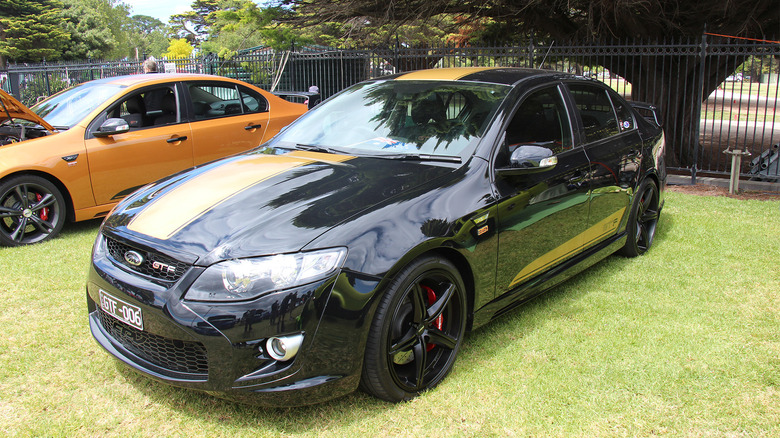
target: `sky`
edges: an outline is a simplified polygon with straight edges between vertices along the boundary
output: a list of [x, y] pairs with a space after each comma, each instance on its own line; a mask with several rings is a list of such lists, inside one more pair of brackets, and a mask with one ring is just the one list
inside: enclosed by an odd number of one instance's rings
[[[167, 24], [171, 15], [182, 13], [190, 9], [194, 0], [123, 0], [121, 1], [131, 7], [131, 15], [147, 15], [158, 19]], [[261, 3], [259, 0], [255, 2]]]
[[160, 20], [164, 23], [168, 23], [170, 16], [176, 14], [184, 12], [191, 9], [192, 0], [123, 0], [123, 2], [131, 7], [131, 15], [146, 15], [151, 16]]

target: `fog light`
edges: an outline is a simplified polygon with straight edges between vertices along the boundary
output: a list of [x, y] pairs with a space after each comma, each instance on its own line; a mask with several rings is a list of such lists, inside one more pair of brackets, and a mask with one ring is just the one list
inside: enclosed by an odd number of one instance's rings
[[297, 353], [302, 343], [303, 337], [305, 335], [301, 334], [269, 338], [266, 342], [266, 352], [274, 359], [280, 361], [286, 361], [292, 359]]

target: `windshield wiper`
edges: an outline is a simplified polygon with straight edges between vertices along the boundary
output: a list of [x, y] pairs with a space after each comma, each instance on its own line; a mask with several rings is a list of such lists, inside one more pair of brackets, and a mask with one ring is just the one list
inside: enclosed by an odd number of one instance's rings
[[295, 148], [307, 151], [326, 153], [332, 153], [330, 154], [337, 153], [332, 149], [321, 146], [315, 145], [301, 144], [297, 144]]
[[379, 158], [409, 161], [433, 161], [442, 162], [461, 163], [462, 161], [461, 156], [442, 155], [420, 154], [394, 154], [390, 155], [374, 155]]

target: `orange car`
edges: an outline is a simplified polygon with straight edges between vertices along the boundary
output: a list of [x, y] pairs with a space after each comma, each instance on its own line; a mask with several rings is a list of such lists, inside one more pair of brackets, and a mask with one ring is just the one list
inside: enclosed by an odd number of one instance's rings
[[306, 105], [289, 102], [251, 85], [224, 77], [187, 74], [149, 74], [115, 77], [83, 83], [42, 101], [30, 110], [0, 89], [0, 245], [13, 246], [45, 241], [59, 233], [66, 220], [79, 221], [105, 216], [118, 201], [141, 186], [173, 173], [254, 147], [264, 142], [306, 111]]

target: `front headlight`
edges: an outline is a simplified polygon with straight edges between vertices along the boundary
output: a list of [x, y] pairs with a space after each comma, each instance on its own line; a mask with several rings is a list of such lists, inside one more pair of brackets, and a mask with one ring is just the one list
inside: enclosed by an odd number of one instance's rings
[[325, 250], [277, 255], [248, 259], [229, 260], [211, 266], [198, 278], [185, 295], [185, 299], [201, 301], [234, 301], [251, 299], [267, 292], [293, 287], [316, 281], [327, 277], [341, 267], [346, 254], [346, 248], [335, 248]]

